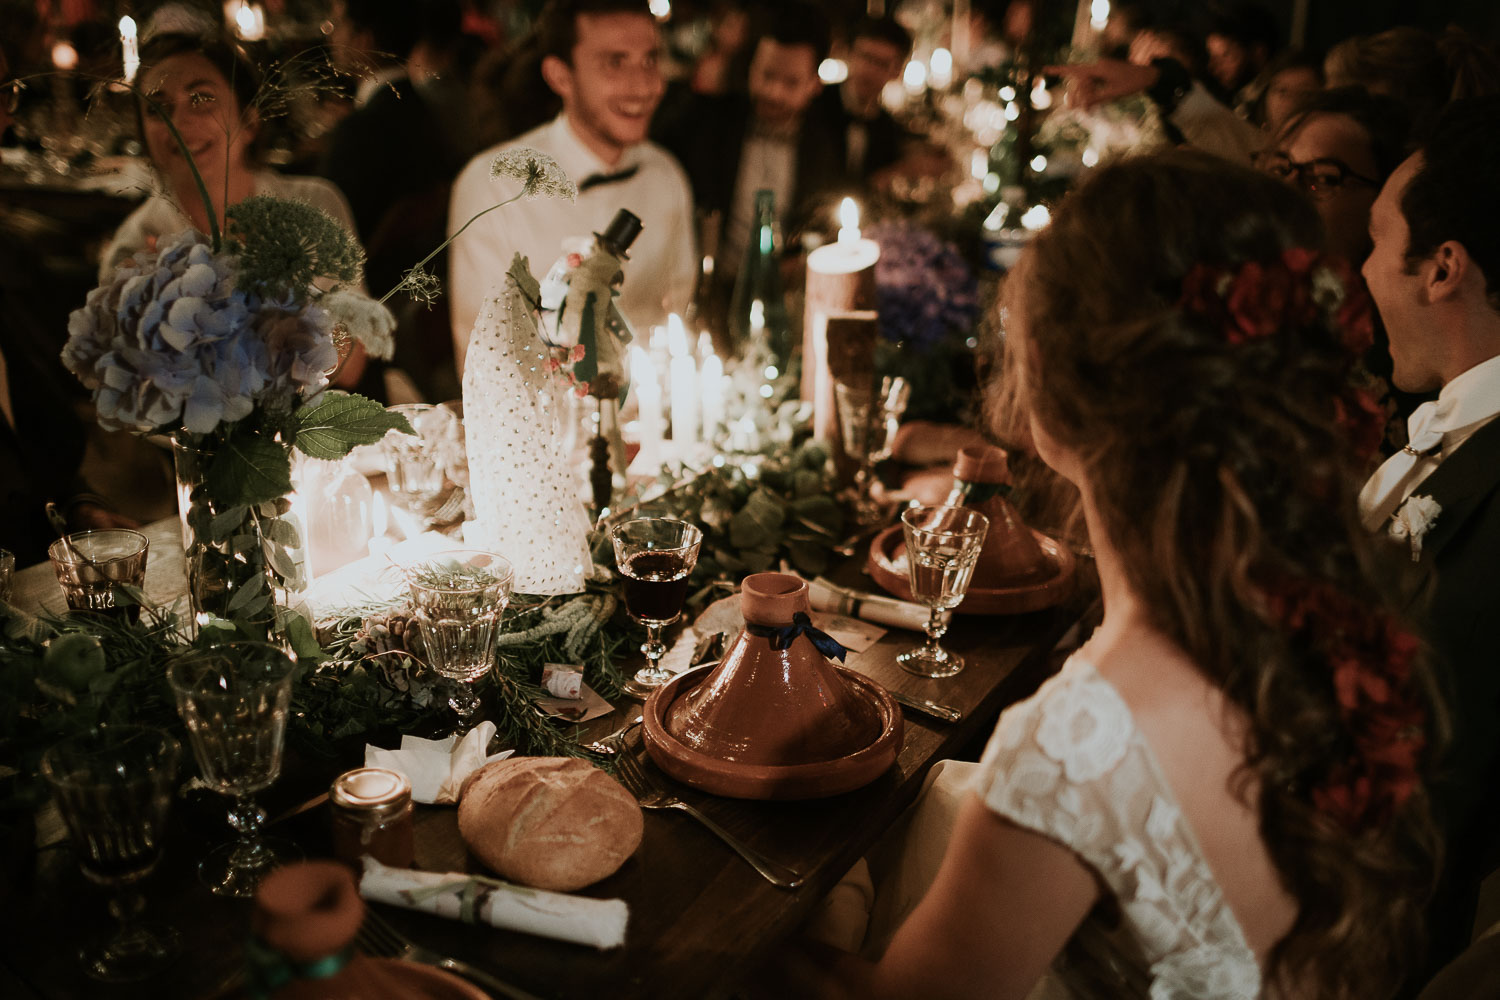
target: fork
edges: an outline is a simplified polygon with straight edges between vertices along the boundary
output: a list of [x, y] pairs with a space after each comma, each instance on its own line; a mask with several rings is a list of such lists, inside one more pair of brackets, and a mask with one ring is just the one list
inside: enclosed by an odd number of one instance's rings
[[460, 961], [420, 947], [402, 935], [371, 909], [367, 909], [364, 920], [357, 933], [355, 943], [362, 952], [375, 957], [400, 959], [440, 968], [458, 975], [481, 987], [492, 995], [507, 1000], [541, 1000], [535, 995], [505, 983], [474, 967]]
[[642, 808], [653, 810], [679, 810], [694, 818], [746, 861], [765, 879], [780, 888], [795, 889], [805, 882], [805, 876], [763, 855], [735, 837], [702, 812], [660, 786], [645, 773], [640, 762], [626, 745], [626, 733], [620, 733], [608, 739], [618, 750], [613, 759], [616, 764], [616, 776], [624, 787], [636, 798]]

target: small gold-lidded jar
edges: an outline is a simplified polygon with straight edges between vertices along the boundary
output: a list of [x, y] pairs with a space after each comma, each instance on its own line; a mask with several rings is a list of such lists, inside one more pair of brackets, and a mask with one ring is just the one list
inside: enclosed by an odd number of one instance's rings
[[334, 781], [330, 790], [333, 847], [335, 856], [358, 869], [362, 867], [362, 858], [367, 855], [390, 867], [411, 867], [414, 862], [413, 813], [410, 783], [402, 774], [383, 768], [363, 768], [345, 772]]

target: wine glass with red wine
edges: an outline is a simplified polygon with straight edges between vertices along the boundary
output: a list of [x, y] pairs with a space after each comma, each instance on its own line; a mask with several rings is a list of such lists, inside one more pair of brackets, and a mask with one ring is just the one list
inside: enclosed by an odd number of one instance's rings
[[644, 698], [673, 676], [659, 664], [667, 648], [660, 638], [661, 629], [675, 621], [680, 614], [686, 597], [689, 577], [696, 563], [702, 538], [702, 532], [691, 524], [671, 518], [640, 518], [617, 525], [611, 533], [618, 568], [625, 580], [624, 593], [628, 613], [647, 629], [648, 640], [641, 648], [649, 663], [624, 685], [628, 693]]

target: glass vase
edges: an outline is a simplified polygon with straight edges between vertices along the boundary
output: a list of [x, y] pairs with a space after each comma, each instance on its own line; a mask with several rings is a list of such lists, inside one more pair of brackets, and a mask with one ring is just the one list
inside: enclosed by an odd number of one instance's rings
[[195, 624], [201, 626], [216, 619], [230, 622], [246, 637], [269, 640], [278, 634], [278, 610], [293, 608], [307, 585], [304, 531], [290, 494], [254, 505], [227, 506], [216, 501], [207, 486], [207, 473], [215, 455], [211, 446], [193, 445], [174, 438], [173, 447], [179, 512], [182, 526], [188, 599]]

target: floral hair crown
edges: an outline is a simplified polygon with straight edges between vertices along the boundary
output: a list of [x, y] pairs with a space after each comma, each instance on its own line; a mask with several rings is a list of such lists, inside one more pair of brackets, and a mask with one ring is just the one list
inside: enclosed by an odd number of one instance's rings
[[1369, 298], [1362, 283], [1344, 261], [1296, 246], [1267, 261], [1247, 261], [1233, 267], [1196, 263], [1183, 280], [1179, 309], [1202, 318], [1221, 330], [1231, 345], [1266, 338], [1285, 328], [1321, 323], [1338, 333], [1347, 350], [1358, 357], [1372, 344], [1373, 332]]

